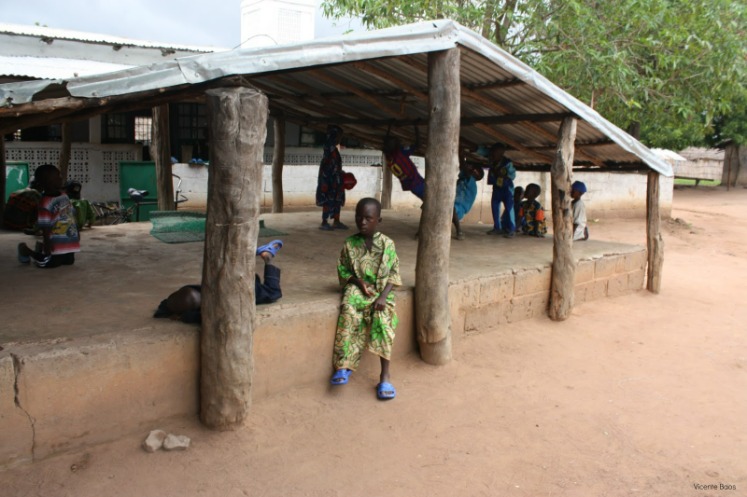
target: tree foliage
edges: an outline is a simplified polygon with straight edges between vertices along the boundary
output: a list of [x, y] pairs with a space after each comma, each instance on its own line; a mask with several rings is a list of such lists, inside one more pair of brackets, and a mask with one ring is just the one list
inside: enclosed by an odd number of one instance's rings
[[649, 145], [677, 148], [700, 143], [715, 133], [714, 122], [731, 122], [730, 116], [740, 110], [734, 106], [746, 101], [747, 59], [747, 4], [744, 0], [491, 0], [480, 1], [458, 0], [325, 0], [322, 6], [327, 17], [358, 16], [368, 28], [379, 28], [427, 19], [450, 18], [480, 33], [538, 70], [559, 86], [593, 107], [618, 126], [626, 128], [633, 123], [640, 123], [641, 139]]

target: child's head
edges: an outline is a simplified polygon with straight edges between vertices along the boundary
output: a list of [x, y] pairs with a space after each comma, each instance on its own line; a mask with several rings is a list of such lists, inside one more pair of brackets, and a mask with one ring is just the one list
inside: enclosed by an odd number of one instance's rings
[[484, 176], [484, 171], [482, 167], [478, 165], [472, 165], [471, 164], [469, 173], [478, 182], [482, 180]]
[[579, 181], [575, 181], [571, 187], [571, 196], [574, 200], [578, 200], [587, 190], [585, 183]]
[[540, 195], [541, 191], [541, 187], [537, 184], [532, 183], [527, 186], [523, 197], [531, 201], [536, 199]]
[[81, 199], [81, 191], [82, 187], [81, 183], [73, 180], [69, 180], [65, 185], [65, 190], [69, 198], [79, 200]]
[[368, 197], [360, 200], [356, 206], [355, 219], [357, 228], [362, 235], [367, 236], [371, 236], [378, 231], [378, 225], [381, 221], [381, 205], [379, 201], [374, 198]]
[[492, 162], [497, 162], [501, 160], [505, 154], [507, 150], [506, 145], [500, 142], [496, 142], [490, 147], [489, 156], [489, 160]]
[[44, 164], [36, 168], [34, 175], [34, 184], [36, 184], [41, 191], [45, 191], [47, 192], [60, 190], [62, 186], [62, 178], [59, 169], [55, 166], [51, 164]]
[[180, 315], [186, 312], [200, 309], [201, 303], [201, 291], [189, 286], [184, 286], [170, 295], [169, 296], [166, 301], [167, 309], [173, 314]]
[[329, 125], [327, 129], [326, 138], [326, 145], [333, 147], [339, 145], [341, 142], [343, 134], [342, 128], [336, 125]]
[[524, 188], [520, 186], [516, 186], [514, 190], [514, 198], [515, 202], [519, 201], [523, 198], [524, 192]]

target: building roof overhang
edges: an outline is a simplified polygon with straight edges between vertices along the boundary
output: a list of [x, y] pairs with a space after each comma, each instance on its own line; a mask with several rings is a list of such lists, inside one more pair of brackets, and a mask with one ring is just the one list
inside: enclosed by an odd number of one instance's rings
[[201, 97], [207, 88], [225, 86], [253, 86], [268, 95], [272, 115], [283, 115], [286, 120], [322, 130], [331, 122], [343, 126], [347, 133], [372, 146], [379, 147], [387, 133], [411, 143], [417, 132], [423, 140], [428, 122], [428, 53], [456, 48], [460, 49], [461, 120], [460, 140], [469, 147], [500, 141], [510, 145], [509, 156], [520, 169], [548, 169], [555, 158], [560, 124], [566, 116], [578, 118], [574, 164], [575, 169], [635, 171], [653, 170], [672, 177], [672, 167], [641, 143], [522, 62], [474, 32], [452, 21], [442, 20], [286, 45], [203, 54], [101, 75], [0, 85], [0, 126], [3, 130], [85, 117], [89, 115]]

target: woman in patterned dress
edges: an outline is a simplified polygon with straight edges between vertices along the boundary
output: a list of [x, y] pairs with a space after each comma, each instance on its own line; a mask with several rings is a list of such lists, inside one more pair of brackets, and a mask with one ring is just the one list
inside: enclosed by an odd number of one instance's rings
[[[318, 176], [318, 184], [316, 192], [316, 205], [323, 207], [321, 229], [330, 231], [334, 229], [349, 229], [340, 220], [340, 212], [345, 203], [345, 189], [343, 183], [343, 174], [341, 157], [339, 147], [343, 133], [340, 127], [333, 125], [328, 127], [323, 156], [320, 164]], [[332, 225], [327, 221], [331, 218], [334, 220]]]

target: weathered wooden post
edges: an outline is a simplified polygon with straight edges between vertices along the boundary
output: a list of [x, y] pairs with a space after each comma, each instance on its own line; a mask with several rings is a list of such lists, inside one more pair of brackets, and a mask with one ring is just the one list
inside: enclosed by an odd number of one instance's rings
[[71, 143], [72, 127], [71, 123], [68, 121], [61, 124], [61, 137], [62, 141], [58, 165], [63, 182], [68, 180], [69, 166], [71, 155]]
[[571, 180], [575, 146], [574, 145], [577, 125], [576, 119], [569, 117], [562, 121], [559, 131], [559, 140], [555, 158], [551, 167], [551, 191], [553, 234], [553, 257], [550, 295], [549, 318], [558, 321], [567, 319], [570, 315], [573, 307], [574, 298], [575, 260], [572, 249], [573, 235], [573, 217], [571, 205]]
[[285, 148], [285, 116], [280, 110], [274, 118], [274, 141], [272, 171], [272, 188], [273, 192], [272, 196], [273, 200], [272, 209], [273, 213], [283, 213], [283, 185], [282, 176], [284, 164]]
[[656, 294], [660, 293], [661, 281], [661, 276], [664, 256], [663, 251], [664, 244], [660, 229], [660, 211], [659, 204], [660, 176], [657, 171], [649, 170], [647, 180], [647, 247], [648, 251], [647, 272], [647, 290]]
[[171, 158], [170, 146], [169, 119], [169, 110], [168, 103], [152, 108], [152, 117], [151, 140], [150, 150], [151, 156], [155, 162], [158, 205], [158, 209], [162, 211], [171, 211], [175, 210], [175, 202], [173, 184]]
[[460, 120], [460, 53], [458, 48], [428, 54], [429, 116], [428, 138], [426, 156], [426, 193], [421, 219], [416, 268], [415, 303], [416, 332], [422, 359], [429, 364], [439, 365], [449, 362], [452, 356], [451, 343], [451, 319], [448, 295], [449, 277], [449, 258], [451, 235], [451, 223], [455, 194], [454, 183], [458, 173], [458, 147]]
[[381, 201], [382, 209], [391, 209], [392, 203], [391, 204], [392, 190], [392, 180], [393, 176], [390, 168], [386, 166], [386, 159], [382, 153], [382, 186]]
[[224, 430], [237, 428], [246, 417], [250, 408], [253, 361], [253, 336], [256, 315], [254, 283], [256, 241], [258, 237], [262, 170], [268, 102], [263, 94], [248, 88], [225, 88], [206, 91], [211, 152], [202, 289], [201, 377], [200, 391], [201, 407], [200, 418], [207, 427]]

